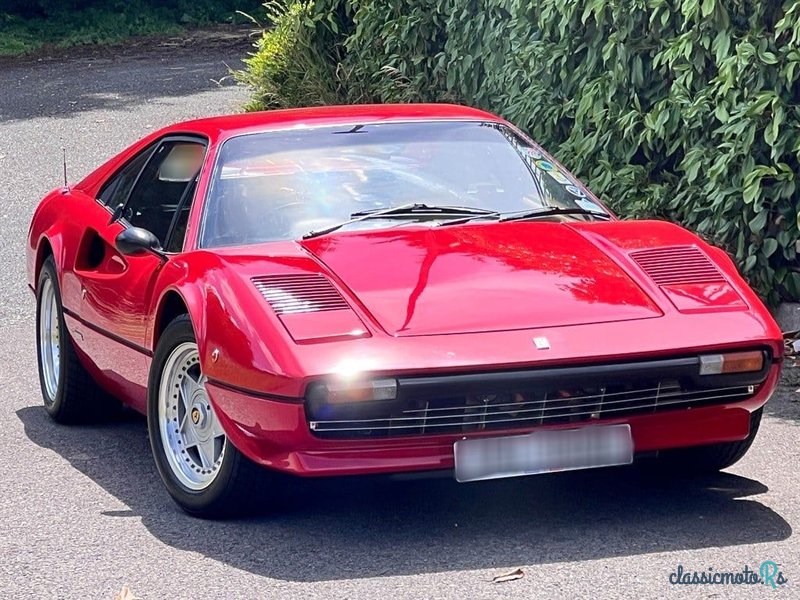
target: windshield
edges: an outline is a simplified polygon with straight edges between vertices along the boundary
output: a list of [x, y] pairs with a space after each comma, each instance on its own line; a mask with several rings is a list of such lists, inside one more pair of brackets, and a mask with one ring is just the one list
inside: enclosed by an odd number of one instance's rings
[[[458, 218], [470, 208], [506, 213], [552, 207], [605, 212], [558, 164], [544, 156], [540, 150], [507, 127], [496, 123], [455, 121], [393, 122], [291, 130], [238, 136], [227, 141], [220, 150], [206, 207], [201, 243], [202, 248], [294, 239], [348, 221], [355, 214], [421, 203], [429, 207], [462, 207], [462, 214], [451, 210], [438, 214], [398, 213], [347, 222], [346, 230], [401, 226], [414, 223]], [[584, 215], [562, 216], [558, 218], [584, 219], [592, 217]]]

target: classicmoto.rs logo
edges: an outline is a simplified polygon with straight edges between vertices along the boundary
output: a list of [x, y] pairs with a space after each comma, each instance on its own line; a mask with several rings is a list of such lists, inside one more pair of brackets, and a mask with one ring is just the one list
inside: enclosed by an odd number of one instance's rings
[[677, 569], [669, 575], [669, 583], [675, 585], [756, 585], [761, 584], [775, 589], [788, 583], [788, 579], [784, 576], [777, 562], [770, 560], [766, 560], [756, 569], [752, 569], [746, 564], [742, 570], [737, 572], [727, 571], [718, 571], [711, 567], [704, 571], [693, 571], [685, 570], [682, 565], [678, 565]]

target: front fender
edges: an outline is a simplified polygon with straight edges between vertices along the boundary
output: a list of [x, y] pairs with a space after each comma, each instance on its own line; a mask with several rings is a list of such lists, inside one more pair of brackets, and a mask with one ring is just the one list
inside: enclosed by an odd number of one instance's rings
[[158, 332], [163, 329], [171, 294], [177, 294], [185, 306], [194, 327], [203, 373], [213, 382], [271, 395], [284, 395], [301, 374], [286, 331], [269, 309], [251, 282], [225, 266], [222, 260], [213, 253], [198, 251], [189, 255], [173, 258], [166, 264], [156, 283], [157, 292], [148, 338], [149, 347], [155, 351], [158, 341]]

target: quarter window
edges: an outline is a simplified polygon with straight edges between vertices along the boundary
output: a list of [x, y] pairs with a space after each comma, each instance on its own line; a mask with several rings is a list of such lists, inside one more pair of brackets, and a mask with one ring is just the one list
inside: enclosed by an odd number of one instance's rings
[[151, 145], [132, 159], [110, 179], [103, 185], [97, 197], [100, 202], [113, 208], [125, 203], [137, 177], [146, 163], [153, 150]]

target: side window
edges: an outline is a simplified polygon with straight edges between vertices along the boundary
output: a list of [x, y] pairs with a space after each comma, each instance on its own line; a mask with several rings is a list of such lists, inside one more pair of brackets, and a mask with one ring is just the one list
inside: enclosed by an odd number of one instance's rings
[[97, 197], [99, 201], [113, 209], [119, 205], [125, 203], [137, 177], [146, 163], [152, 152], [154, 146], [149, 146], [132, 159], [120, 170], [103, 185]]
[[[182, 237], [185, 233], [185, 222], [191, 204], [194, 184], [199, 174], [205, 151], [205, 146], [198, 142], [169, 140], [162, 143], [156, 150], [145, 167], [129, 196], [125, 211], [125, 217], [131, 225], [149, 230], [165, 245], [173, 222], [176, 221], [176, 231], [182, 246]], [[169, 251], [174, 251], [175, 243], [170, 239]], [[182, 224], [183, 233], [177, 231]]]

